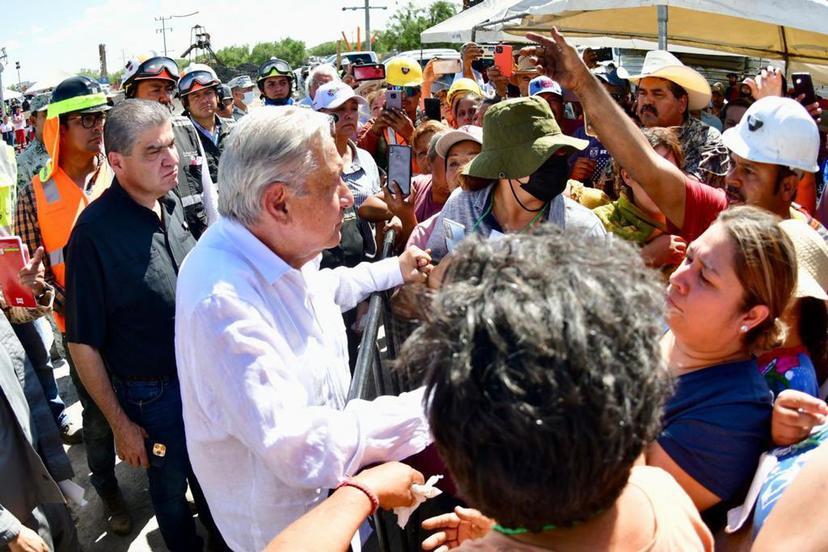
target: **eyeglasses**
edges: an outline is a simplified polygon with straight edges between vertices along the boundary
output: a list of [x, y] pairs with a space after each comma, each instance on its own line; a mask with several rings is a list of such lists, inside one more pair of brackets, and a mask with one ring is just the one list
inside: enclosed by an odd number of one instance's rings
[[178, 89], [180, 94], [186, 94], [190, 92], [194, 84], [197, 83], [205, 87], [212, 86], [218, 84], [214, 76], [210, 72], [198, 70], [189, 73], [182, 77], [178, 84]]
[[93, 113], [86, 113], [77, 115], [69, 118], [79, 120], [83, 128], [87, 129], [91, 129], [95, 127], [98, 123], [104, 122], [106, 118], [106, 112], [95, 112]]
[[259, 69], [260, 78], [265, 78], [273, 76], [291, 76], [291, 69], [287, 62], [280, 60], [272, 60], [266, 63]]
[[146, 77], [147, 76], [155, 76], [159, 75], [165, 71], [167, 71], [171, 77], [177, 80], [179, 77], [179, 70], [177, 64], [172, 59], [165, 57], [154, 57], [143, 62], [139, 67], [136, 76]]

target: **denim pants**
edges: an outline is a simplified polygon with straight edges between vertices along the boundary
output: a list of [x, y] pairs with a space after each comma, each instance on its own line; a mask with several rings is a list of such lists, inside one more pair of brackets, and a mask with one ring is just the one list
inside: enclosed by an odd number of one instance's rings
[[36, 376], [42, 388], [53, 418], [59, 429], [63, 428], [68, 422], [64, 403], [60, 396], [54, 373], [54, 369], [49, 352], [54, 338], [51, 327], [46, 318], [42, 317], [33, 321], [11, 325], [33, 367]]
[[[148, 435], [147, 452], [150, 465], [148, 472], [150, 495], [161, 533], [168, 548], [174, 552], [179, 551], [202, 550], [203, 541], [196, 533], [195, 524], [185, 496], [189, 483], [202, 520], [209, 529], [214, 526], [205, 500], [192, 471], [187, 451], [180, 390], [178, 380], [173, 378], [153, 381], [128, 381], [113, 377], [114, 388], [120, 404], [131, 421], [144, 428]], [[163, 457], [152, 453], [154, 449], [160, 449], [163, 444]]]
[[[99, 496], [104, 497], [112, 497], [118, 492], [118, 484], [115, 474], [115, 455], [114, 438], [110, 427], [105, 417], [97, 405], [88, 393], [79, 377], [67, 346], [65, 353], [70, 370], [70, 376], [77, 391], [79, 400], [83, 408], [82, 415], [84, 443], [87, 459], [87, 463], [91, 473], [90, 481]], [[62, 342], [67, 343], [64, 333]]]

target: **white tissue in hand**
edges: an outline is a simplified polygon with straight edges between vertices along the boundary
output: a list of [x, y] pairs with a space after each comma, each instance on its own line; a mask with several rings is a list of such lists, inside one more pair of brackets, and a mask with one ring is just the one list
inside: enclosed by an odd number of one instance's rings
[[398, 507], [393, 510], [398, 519], [398, 524], [401, 528], [405, 528], [411, 514], [416, 510], [419, 505], [428, 499], [433, 498], [442, 493], [442, 490], [434, 486], [443, 476], [441, 475], [433, 475], [423, 484], [412, 484], [411, 491], [415, 498], [414, 504], [407, 507]]

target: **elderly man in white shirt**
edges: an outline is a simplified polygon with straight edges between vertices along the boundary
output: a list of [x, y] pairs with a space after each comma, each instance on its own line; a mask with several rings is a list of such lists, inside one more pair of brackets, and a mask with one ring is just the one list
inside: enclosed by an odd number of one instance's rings
[[183, 263], [178, 277], [176, 319], [176, 354], [190, 458], [216, 522], [229, 546], [236, 550], [260, 550], [285, 527], [326, 497], [328, 490], [367, 464], [402, 459], [422, 450], [431, 440], [423, 408], [423, 390], [366, 401], [346, 401], [350, 381], [345, 330], [341, 315], [372, 292], [424, 279], [430, 267], [428, 254], [412, 247], [399, 257], [351, 268], [318, 270], [320, 252], [339, 243], [343, 213], [354, 201], [341, 177], [342, 163], [335, 147], [331, 117], [298, 107], [254, 111], [238, 122], [225, 147], [220, 166], [219, 221], [210, 227]]

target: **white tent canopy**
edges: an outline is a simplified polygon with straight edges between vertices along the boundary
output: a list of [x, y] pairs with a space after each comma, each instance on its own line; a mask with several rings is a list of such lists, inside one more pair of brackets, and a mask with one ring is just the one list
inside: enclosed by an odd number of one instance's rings
[[3, 92], [3, 99], [6, 101], [14, 99], [20, 99], [22, 98], [22, 94], [13, 90], [8, 89], [4, 89]]
[[828, 0], [753, 0], [749, 2], [724, 2], [716, 0], [548, 0], [535, 2], [523, 10], [528, 14], [518, 23], [505, 25], [505, 32], [521, 34], [529, 31], [547, 30], [556, 25], [565, 36], [573, 37], [600, 36], [640, 39], [656, 42], [659, 37], [657, 6], [667, 6], [667, 43], [685, 46], [707, 48], [747, 56], [811, 63], [828, 64]]
[[[426, 44], [439, 42], [462, 43], [471, 41], [474, 27], [486, 22], [496, 22], [508, 17], [513, 17], [525, 14], [525, 10], [514, 9], [513, 6], [531, 5], [538, 4], [538, 0], [521, 1], [517, 0], [484, 0], [483, 2], [460, 12], [454, 16], [426, 30], [421, 33], [421, 42]], [[502, 26], [496, 24], [491, 28], [481, 28], [476, 31], [474, 39], [478, 42], [521, 41], [526, 40], [519, 36], [509, 35], [501, 30]]]
[[32, 94], [51, 90], [68, 77], [74, 76], [74, 74], [58, 69], [52, 69], [50, 73], [26, 89], [25, 94]]

